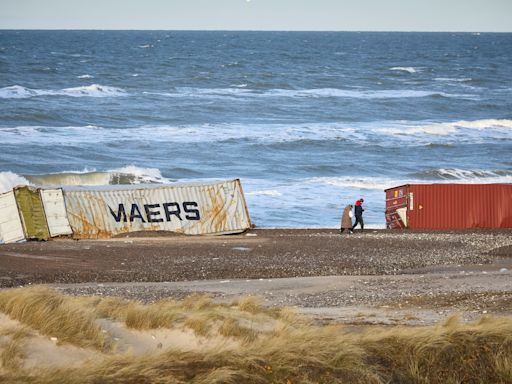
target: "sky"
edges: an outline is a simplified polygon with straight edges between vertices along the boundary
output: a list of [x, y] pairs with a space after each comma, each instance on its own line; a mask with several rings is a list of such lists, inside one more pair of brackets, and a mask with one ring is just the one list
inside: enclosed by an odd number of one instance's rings
[[0, 0], [0, 29], [152, 29], [183, 30], [296, 30], [327, 31], [429, 31], [512, 32], [512, 0], [79, 0]]

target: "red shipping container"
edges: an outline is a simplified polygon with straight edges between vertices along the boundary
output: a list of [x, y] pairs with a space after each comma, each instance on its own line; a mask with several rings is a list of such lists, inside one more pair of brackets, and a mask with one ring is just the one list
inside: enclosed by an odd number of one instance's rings
[[512, 228], [512, 184], [408, 184], [384, 190], [386, 194], [386, 226], [390, 229], [456, 229], [479, 228]]

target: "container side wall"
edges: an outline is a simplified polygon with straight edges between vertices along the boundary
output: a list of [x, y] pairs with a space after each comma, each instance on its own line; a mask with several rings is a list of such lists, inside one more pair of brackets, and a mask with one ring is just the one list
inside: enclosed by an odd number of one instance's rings
[[409, 211], [409, 227], [417, 229], [455, 229], [478, 228], [512, 228], [512, 184], [433, 184], [429, 185], [411, 185], [411, 192], [413, 196], [413, 209]]
[[12, 191], [0, 195], [0, 243], [10, 243], [23, 240], [25, 239], [21, 218], [19, 214], [14, 193]]
[[117, 234], [136, 231], [152, 231], [161, 230], [192, 235], [233, 233], [242, 232], [251, 227], [244, 199], [237, 182], [233, 180], [213, 184], [181, 186], [167, 186], [156, 188], [140, 188], [101, 190], [65, 190], [64, 194], [67, 216], [75, 237], [80, 238], [107, 238]]
[[39, 193], [33, 188], [24, 186], [22, 187], [17, 187], [14, 191], [19, 211], [21, 216], [26, 238], [28, 239], [47, 240], [49, 237], [49, 233], [43, 206]]
[[65, 205], [62, 190], [60, 189], [47, 189], [45, 190], [40, 190], [40, 194], [44, 209], [50, 235], [52, 237], [73, 234], [67, 218]]

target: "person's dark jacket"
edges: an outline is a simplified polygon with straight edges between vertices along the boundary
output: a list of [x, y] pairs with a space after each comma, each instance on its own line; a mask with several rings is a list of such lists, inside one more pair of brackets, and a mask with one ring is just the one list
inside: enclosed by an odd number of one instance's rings
[[356, 217], [362, 217], [364, 209], [363, 208], [360, 201], [357, 201], [355, 206], [354, 211]]

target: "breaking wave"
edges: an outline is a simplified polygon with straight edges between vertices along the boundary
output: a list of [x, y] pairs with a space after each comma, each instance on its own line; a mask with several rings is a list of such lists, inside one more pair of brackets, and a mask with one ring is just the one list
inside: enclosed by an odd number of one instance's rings
[[[377, 129], [376, 132], [398, 136], [426, 135], [433, 136], [446, 136], [471, 133], [471, 131], [478, 133], [480, 131], [486, 131], [493, 137], [497, 137], [506, 138], [510, 137], [510, 130], [512, 127], [512, 120], [508, 119], [480, 119], [482, 120], [467, 121], [463, 120], [452, 122], [435, 123], [415, 125], [405, 122], [405, 124], [398, 124], [394, 126], [386, 127]], [[465, 139], [461, 138], [462, 142]]]
[[331, 177], [317, 177], [308, 179], [304, 182], [316, 184], [320, 183], [344, 188], [348, 188], [362, 190], [382, 190], [399, 185], [408, 184], [437, 183], [462, 183], [479, 184], [502, 183], [512, 183], [512, 170], [496, 170], [492, 171], [484, 170], [468, 170], [452, 168], [431, 169], [413, 173], [406, 177], [399, 178], [383, 177], [357, 177], [353, 176]]
[[483, 120], [446, 122], [384, 121], [351, 123], [347, 122], [286, 124], [282, 123], [271, 124], [257, 123], [248, 124], [234, 123], [163, 126], [144, 126], [129, 128], [108, 128], [91, 125], [75, 127], [71, 126], [63, 127], [30, 126], [8, 127], [0, 127], [3, 144], [20, 145], [30, 144], [39, 145], [59, 145], [68, 146], [86, 143], [106, 143], [143, 137], [149, 142], [184, 143], [225, 142], [243, 140], [253, 144], [276, 145], [283, 143], [308, 144], [325, 141], [336, 142], [356, 141], [360, 143], [386, 146], [395, 145], [399, 141], [401, 145], [422, 146], [442, 145], [447, 146], [454, 144], [484, 142], [499, 142], [510, 139], [512, 127], [512, 119], [483, 119]]
[[0, 193], [4, 193], [9, 191], [13, 188], [19, 185], [26, 185], [30, 184], [28, 180], [22, 176], [12, 172], [9, 171], [5, 172], [0, 172]]
[[0, 193], [5, 192], [18, 185], [31, 185], [43, 187], [73, 186], [78, 185], [94, 186], [105, 185], [140, 184], [163, 184], [175, 181], [162, 176], [160, 170], [155, 168], [144, 168], [131, 165], [107, 171], [86, 170], [32, 175], [21, 175], [11, 172], [0, 172]]
[[451, 182], [455, 181], [477, 183], [508, 183], [512, 182], [512, 170], [468, 170], [453, 168], [441, 168], [437, 169], [431, 169], [417, 172], [410, 175], [421, 180], [432, 180], [437, 182], [442, 181]]
[[341, 98], [364, 99], [381, 99], [410, 98], [437, 97], [474, 99], [477, 95], [469, 94], [452, 94], [438, 91], [422, 90], [410, 90], [406, 89], [398, 90], [362, 90], [331, 88], [297, 89], [271, 89], [264, 91], [246, 88], [196, 88], [183, 87], [176, 88], [174, 92], [143, 92], [148, 94], [179, 98], [183, 97], [223, 98], [268, 98], [272, 97], [287, 98]]
[[126, 91], [120, 88], [95, 84], [91, 84], [93, 85], [59, 89], [61, 90], [51, 90], [33, 89], [17, 85], [1, 88], [0, 89], [0, 98], [7, 99], [17, 99], [44, 96], [58, 96], [81, 97], [106, 97], [125, 96], [127, 95]]
[[[263, 91], [247, 88], [243, 85], [230, 88], [198, 88], [182, 87], [170, 92], [153, 92], [143, 91], [142, 94], [178, 98], [189, 98], [196, 97], [217, 99], [222, 98], [333, 98], [360, 99], [388, 99], [411, 98], [440, 97], [476, 100], [478, 96], [473, 94], [460, 94], [429, 90], [392, 89], [388, 90], [371, 90], [328, 88], [298, 89], [271, 89]], [[18, 85], [0, 88], [0, 98], [7, 99], [16, 99], [46, 96], [91, 97], [105, 97], [128, 96], [127, 92], [121, 88], [96, 84], [67, 88], [58, 90], [29, 88]], [[90, 75], [80, 75], [81, 79], [94, 78]]]

